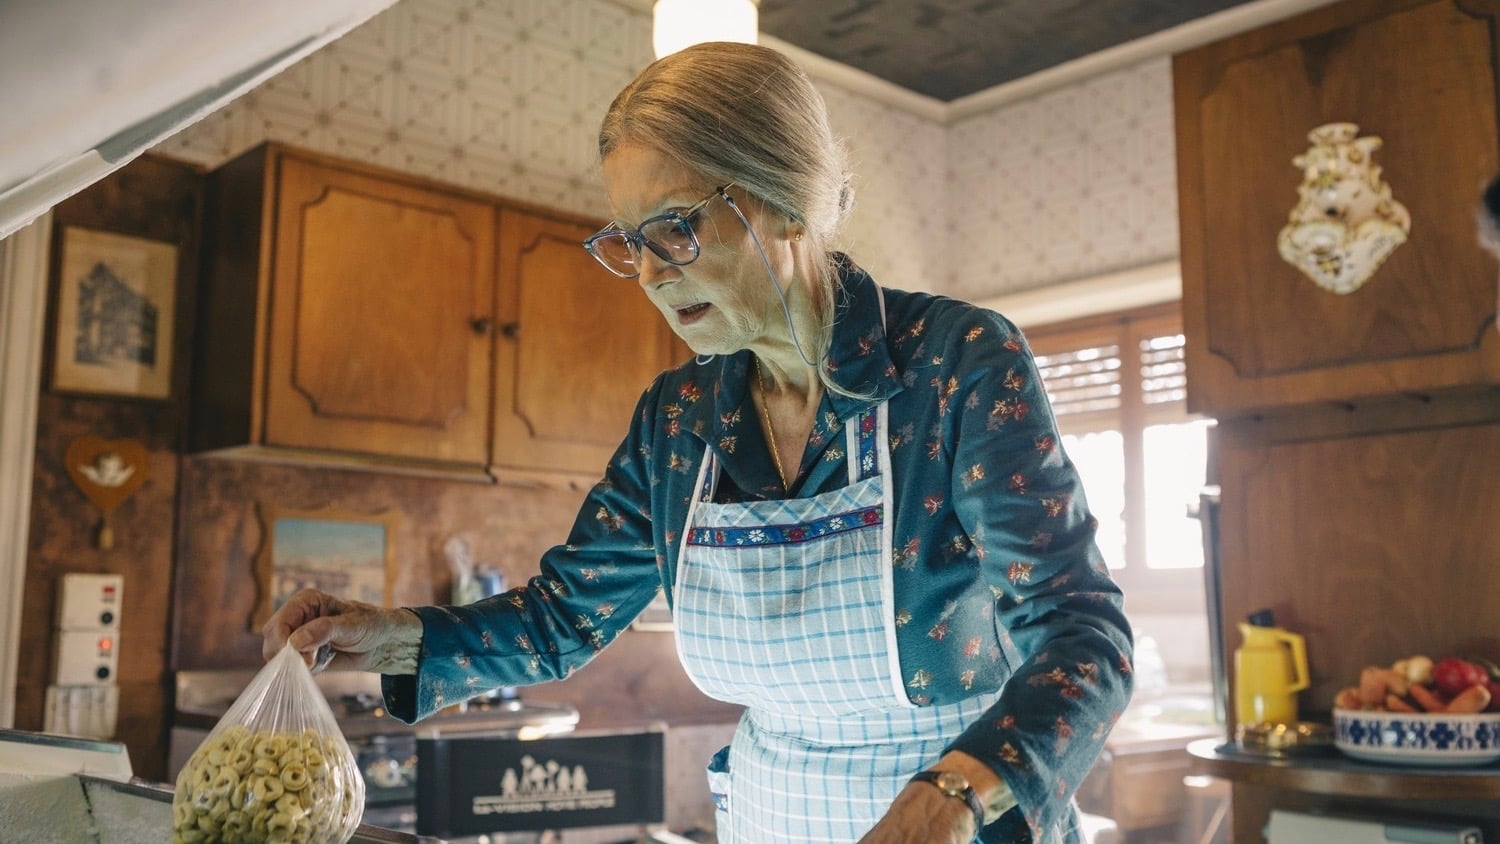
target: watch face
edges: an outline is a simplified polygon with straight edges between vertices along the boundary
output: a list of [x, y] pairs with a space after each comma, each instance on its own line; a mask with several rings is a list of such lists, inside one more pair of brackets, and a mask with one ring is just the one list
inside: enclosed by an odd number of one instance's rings
[[967, 779], [960, 774], [949, 772], [940, 772], [935, 780], [935, 784], [946, 793], [951, 796], [961, 795], [970, 787]]

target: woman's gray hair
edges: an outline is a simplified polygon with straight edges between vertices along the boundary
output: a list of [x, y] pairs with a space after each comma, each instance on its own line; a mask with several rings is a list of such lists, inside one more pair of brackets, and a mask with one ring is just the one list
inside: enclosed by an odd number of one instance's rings
[[805, 72], [782, 53], [766, 47], [727, 42], [713, 42], [693, 46], [653, 62], [617, 95], [603, 120], [598, 141], [601, 160], [625, 142], [637, 142], [663, 152], [712, 181], [735, 184], [806, 230], [804, 243], [816, 269], [812, 296], [821, 323], [816, 348], [821, 379], [831, 390], [846, 392], [832, 383], [826, 368], [835, 307], [836, 270], [828, 256], [834, 239], [852, 204], [852, 186], [845, 150], [832, 133], [824, 99]]

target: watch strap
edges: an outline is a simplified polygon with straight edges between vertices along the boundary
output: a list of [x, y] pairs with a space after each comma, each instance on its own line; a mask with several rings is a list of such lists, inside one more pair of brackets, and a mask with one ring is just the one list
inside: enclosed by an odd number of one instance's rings
[[[913, 776], [908, 782], [923, 782], [931, 784], [947, 796], [962, 799], [970, 809], [974, 817], [976, 833], [984, 827], [985, 810], [983, 804], [974, 788], [961, 775], [950, 772], [924, 770]], [[952, 790], [938, 781], [948, 776], [954, 777], [964, 784], [961, 789]]]

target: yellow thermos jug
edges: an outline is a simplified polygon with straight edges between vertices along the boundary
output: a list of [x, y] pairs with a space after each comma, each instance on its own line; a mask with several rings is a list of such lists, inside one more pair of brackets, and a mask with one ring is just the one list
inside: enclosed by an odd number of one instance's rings
[[1268, 723], [1294, 723], [1297, 719], [1297, 692], [1310, 686], [1304, 639], [1301, 635], [1275, 627], [1271, 610], [1260, 610], [1238, 625], [1243, 637], [1243, 645], [1235, 651], [1235, 706], [1236, 722], [1241, 725]]

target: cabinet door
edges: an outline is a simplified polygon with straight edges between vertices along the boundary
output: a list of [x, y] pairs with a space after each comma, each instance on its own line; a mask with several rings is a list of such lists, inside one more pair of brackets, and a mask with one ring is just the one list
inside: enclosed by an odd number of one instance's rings
[[407, 181], [383, 179], [352, 169], [285, 156], [278, 159], [276, 217], [265, 378], [265, 445], [321, 449], [484, 466], [487, 457], [492, 369], [495, 211], [492, 206]]
[[498, 340], [494, 459], [496, 466], [599, 475], [627, 430], [637, 399], [658, 373], [676, 362], [679, 348], [668, 325], [633, 280], [618, 279], [601, 268], [580, 246], [595, 228], [506, 209], [501, 214], [500, 304], [501, 336]]
[[[1497, 111], [1495, 3], [1472, 0], [1350, 0], [1177, 56], [1174, 63], [1184, 309], [1190, 410], [1228, 416], [1256, 408], [1468, 387], [1500, 381], [1500, 335], [1494, 330], [1496, 263], [1476, 243], [1474, 215], [1481, 186], [1500, 169]], [[1296, 203], [1302, 173], [1291, 160], [1308, 149], [1310, 130], [1333, 121], [1358, 124], [1360, 136], [1378, 136], [1385, 144], [1373, 155], [1396, 199], [1411, 212], [1411, 233], [1363, 287], [1345, 295], [1326, 291], [1279, 257], [1276, 238]]]

